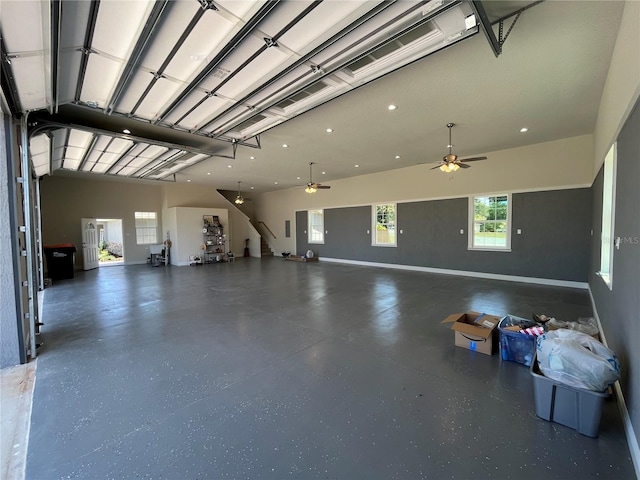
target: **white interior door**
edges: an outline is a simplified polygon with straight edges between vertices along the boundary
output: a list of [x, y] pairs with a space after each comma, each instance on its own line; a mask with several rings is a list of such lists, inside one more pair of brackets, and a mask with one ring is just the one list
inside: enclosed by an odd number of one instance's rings
[[95, 218], [82, 218], [82, 245], [84, 264], [84, 271], [100, 267], [99, 266], [98, 235], [97, 222]]

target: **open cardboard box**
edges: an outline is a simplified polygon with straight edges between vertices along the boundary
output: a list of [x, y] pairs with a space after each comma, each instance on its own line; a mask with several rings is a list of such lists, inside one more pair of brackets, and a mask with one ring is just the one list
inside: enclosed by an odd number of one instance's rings
[[500, 320], [497, 316], [476, 312], [454, 313], [445, 319], [440, 323], [451, 323], [451, 329], [455, 331], [455, 345], [485, 354], [492, 355], [497, 348], [497, 326]]

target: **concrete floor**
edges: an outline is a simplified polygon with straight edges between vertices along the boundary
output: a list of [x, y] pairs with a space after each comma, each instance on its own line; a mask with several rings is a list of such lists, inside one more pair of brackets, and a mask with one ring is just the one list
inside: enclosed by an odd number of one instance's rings
[[232, 478], [317, 478], [365, 479], [465, 478], [567, 479], [593, 477], [630, 479], [635, 476], [615, 398], [605, 402], [599, 438], [594, 439], [535, 417], [531, 375], [525, 366], [454, 347], [453, 332], [439, 322], [450, 313], [471, 310], [528, 317], [535, 311], [566, 319], [592, 315], [587, 291], [337, 264], [288, 262], [280, 259], [242, 259], [233, 262], [190, 267], [125, 266], [78, 273], [74, 279], [56, 282], [44, 298], [46, 318], [39, 355], [26, 474], [27, 479], [84, 478], [152, 478], [175, 479]]

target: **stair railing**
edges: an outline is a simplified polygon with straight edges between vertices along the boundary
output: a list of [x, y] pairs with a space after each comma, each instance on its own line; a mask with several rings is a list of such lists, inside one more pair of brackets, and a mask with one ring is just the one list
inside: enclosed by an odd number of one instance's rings
[[258, 221], [257, 223], [262, 225], [270, 234], [275, 240], [277, 238], [270, 228], [262, 221]]

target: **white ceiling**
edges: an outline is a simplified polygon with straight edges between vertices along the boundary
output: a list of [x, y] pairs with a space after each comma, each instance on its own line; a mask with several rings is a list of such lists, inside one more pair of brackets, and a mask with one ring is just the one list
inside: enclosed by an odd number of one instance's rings
[[[308, 182], [309, 162], [314, 162], [314, 180], [326, 184], [336, 179], [439, 161], [447, 151], [447, 122], [454, 122], [453, 151], [462, 157], [592, 133], [624, 3], [615, 1], [547, 1], [522, 12], [497, 58], [477, 26], [466, 30], [464, 20], [473, 10], [466, 2], [436, 18], [428, 17], [450, 2], [387, 2], [346, 0], [266, 2], [244, 1], [214, 1], [215, 9], [204, 10], [196, 0], [157, 2], [134, 0], [99, 3], [88, 55], [79, 50], [87, 43], [87, 27], [91, 14], [91, 2], [61, 1], [60, 48], [51, 50], [51, 19], [60, 3], [1, 0], [0, 9], [5, 74], [13, 75], [21, 111], [47, 109], [30, 115], [34, 118], [76, 128], [54, 128], [50, 142], [35, 138], [31, 145], [34, 162], [50, 155], [50, 163], [35, 169], [40, 175], [50, 168], [55, 176], [60, 168], [127, 177], [203, 182], [224, 190], [254, 187], [257, 192], [298, 186]], [[527, 1], [482, 2], [493, 20], [532, 3]], [[395, 52], [358, 70], [347, 65], [369, 53], [364, 63], [382, 56], [375, 49], [392, 38]], [[383, 11], [351, 31], [344, 29], [378, 9]], [[456, 174], [473, 175], [474, 169], [491, 168], [481, 161]], [[181, 44], [178, 40], [190, 21], [194, 27]], [[3, 94], [10, 100], [7, 83], [3, 79]], [[87, 67], [82, 82], [81, 77], [83, 57]], [[505, 34], [514, 17], [505, 21]], [[429, 22], [411, 31], [416, 22]], [[243, 27], [250, 33], [238, 39]], [[149, 42], [141, 41], [150, 28]], [[277, 46], [267, 46], [274, 37]], [[399, 107], [389, 112], [389, 103]], [[132, 134], [120, 133], [126, 126]]]

